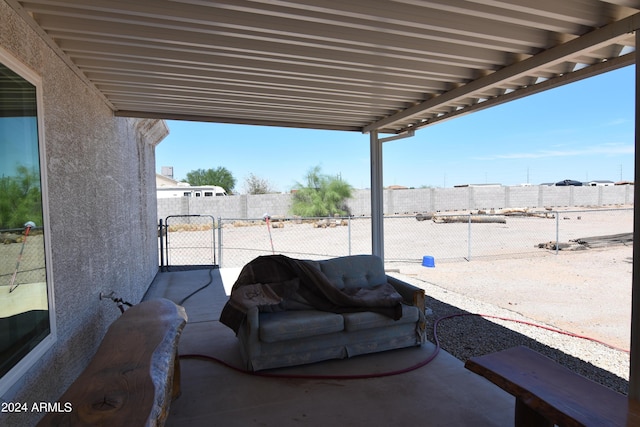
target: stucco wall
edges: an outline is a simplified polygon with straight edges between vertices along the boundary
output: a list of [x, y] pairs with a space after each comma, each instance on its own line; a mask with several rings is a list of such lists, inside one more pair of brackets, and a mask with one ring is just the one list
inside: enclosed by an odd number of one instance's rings
[[[94, 89], [84, 83], [4, 1], [0, 0], [0, 46], [42, 77], [42, 87], [48, 187], [51, 235], [49, 240], [52, 250], [52, 277], [54, 284], [57, 342], [45, 355], [2, 399], [6, 401], [35, 402], [54, 402], [85, 367], [96, 349], [107, 328], [121, 314], [113, 302], [99, 299], [100, 292], [114, 291], [115, 295], [133, 303], [139, 302], [157, 272], [157, 208], [155, 194], [155, 144], [166, 135], [167, 129], [163, 122], [122, 118], [115, 118], [111, 109]], [[42, 414], [0, 414], [0, 425], [34, 425]]]
[[[633, 186], [576, 187], [535, 186], [501, 187], [475, 187], [385, 190], [383, 194], [383, 207], [385, 215], [403, 214], [412, 214], [420, 212], [515, 208], [576, 207], [626, 205], [633, 204]], [[242, 195], [207, 198], [190, 198], [186, 197], [162, 199], [158, 199], [158, 219], [164, 219], [169, 215], [205, 214], [226, 219], [251, 219], [262, 218], [265, 212], [273, 216], [290, 216], [291, 194], [272, 194], [270, 195]], [[353, 216], [371, 216], [370, 190], [356, 190], [347, 203]]]

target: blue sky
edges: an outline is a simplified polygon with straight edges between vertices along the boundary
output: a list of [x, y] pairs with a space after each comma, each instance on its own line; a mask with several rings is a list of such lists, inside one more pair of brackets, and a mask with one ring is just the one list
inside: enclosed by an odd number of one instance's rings
[[[37, 121], [35, 117], [4, 117], [0, 119], [0, 176], [12, 176], [16, 174], [17, 166], [26, 166], [28, 169], [39, 168], [39, 160], [37, 126]], [[29, 141], [29, 143], [24, 143], [24, 141]]]
[[[631, 66], [515, 101], [430, 126], [417, 131], [414, 137], [385, 143], [383, 147], [383, 185], [450, 187], [460, 184], [499, 183], [504, 185], [535, 184], [570, 179], [581, 180], [633, 180], [634, 148], [634, 67]], [[246, 178], [251, 174], [268, 181], [275, 191], [287, 192], [298, 182], [304, 182], [304, 176], [313, 166], [320, 166], [323, 173], [340, 176], [355, 188], [368, 188], [370, 184], [369, 157], [369, 135], [353, 132], [328, 131], [221, 124], [167, 121], [171, 133], [156, 147], [156, 169], [159, 173], [162, 166], [173, 166], [175, 179], [183, 179], [191, 170], [226, 167], [236, 179], [236, 193], [244, 193]]]

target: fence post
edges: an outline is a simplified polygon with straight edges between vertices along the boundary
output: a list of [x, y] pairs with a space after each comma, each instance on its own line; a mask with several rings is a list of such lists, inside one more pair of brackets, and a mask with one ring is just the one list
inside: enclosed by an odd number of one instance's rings
[[348, 216], [348, 255], [351, 255], [352, 250], [351, 245], [351, 216]]
[[559, 251], [559, 212], [557, 211], [555, 212], [556, 220], [556, 242], [555, 247], [556, 251], [556, 255], [558, 255]]
[[165, 271], [169, 271], [169, 266], [170, 262], [169, 257], [169, 233], [168, 218], [172, 217], [171, 216], [167, 216], [164, 220], [165, 227], [166, 233], [164, 237], [165, 259]]
[[212, 248], [213, 262], [213, 266], [218, 266], [219, 268], [219, 263], [217, 262], [216, 245], [216, 236], [215, 229], [216, 227], [215, 222], [215, 218], [211, 215], [210, 217], [212, 221]]
[[222, 266], [222, 221], [221, 217], [218, 217], [218, 265], [220, 269]]
[[468, 256], [467, 260], [470, 261], [471, 261], [471, 216], [469, 213], [468, 220]]
[[160, 219], [159, 220], [159, 224], [158, 229], [160, 253], [160, 271], [163, 272], [164, 270], [164, 247], [163, 243], [164, 235], [163, 222], [162, 218]]

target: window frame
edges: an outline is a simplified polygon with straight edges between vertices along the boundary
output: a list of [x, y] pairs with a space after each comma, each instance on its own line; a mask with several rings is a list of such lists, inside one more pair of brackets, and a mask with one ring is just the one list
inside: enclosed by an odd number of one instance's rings
[[44, 131], [44, 124], [42, 78], [30, 68], [18, 60], [8, 51], [0, 46], [0, 62], [5, 66], [35, 87], [36, 91], [37, 128], [42, 204], [46, 281], [47, 296], [50, 333], [41, 341], [0, 379], [0, 397], [8, 392], [44, 355], [54, 344], [57, 340], [57, 335], [55, 310], [54, 285], [52, 267], [51, 237], [47, 177], [47, 162]]

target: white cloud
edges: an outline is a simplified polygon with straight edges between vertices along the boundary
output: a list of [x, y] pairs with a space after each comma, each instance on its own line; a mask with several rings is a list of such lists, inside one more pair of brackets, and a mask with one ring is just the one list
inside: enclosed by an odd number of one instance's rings
[[557, 150], [544, 150], [529, 152], [498, 154], [473, 158], [476, 160], [489, 160], [512, 159], [529, 159], [559, 157], [584, 156], [600, 156], [634, 154], [634, 146], [630, 144], [623, 144], [609, 143], [609, 144], [571, 149]]
[[610, 121], [605, 124], [607, 126], [614, 126], [623, 125], [629, 123], [629, 119], [625, 118], [617, 118], [619, 119], [614, 119]]

